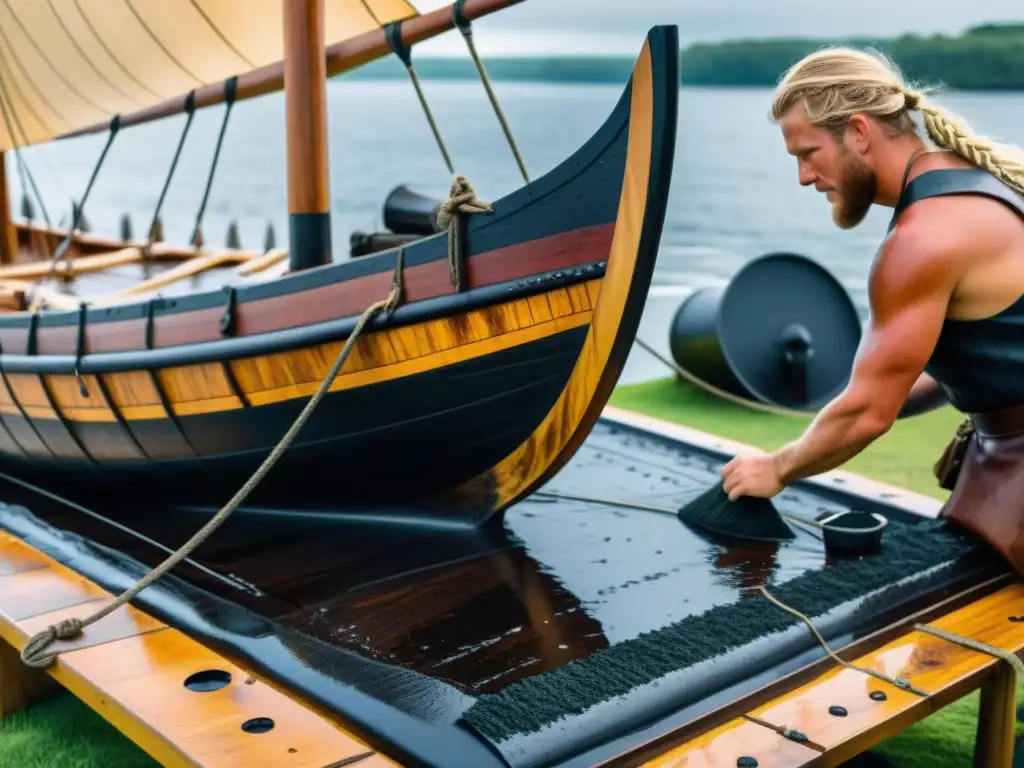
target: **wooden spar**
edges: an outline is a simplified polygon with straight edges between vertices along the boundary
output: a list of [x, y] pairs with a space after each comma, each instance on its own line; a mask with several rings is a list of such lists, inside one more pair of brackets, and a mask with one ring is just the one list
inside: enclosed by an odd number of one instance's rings
[[15, 262], [18, 248], [16, 233], [13, 220], [13, 212], [14, 208], [11, 201], [6, 172], [6, 153], [0, 150], [0, 264], [9, 264]]
[[[390, 54], [391, 50], [386, 38], [385, 31], [381, 28], [328, 46], [325, 51], [326, 76], [331, 77]], [[284, 86], [284, 62], [280, 61], [237, 75], [236, 102], [281, 90]], [[401, 39], [404, 44], [409, 46], [454, 29], [451, 5], [401, 22]], [[122, 115], [119, 122], [122, 128], [142, 124], [182, 113], [185, 107], [185, 99], [183, 95], [145, 109]], [[520, 3], [524, 0], [467, 0], [463, 9], [464, 15], [471, 21]], [[195, 92], [195, 109], [199, 109], [223, 103], [225, 94], [225, 84], [221, 82], [200, 87]], [[107, 120], [55, 137], [68, 138], [108, 131], [111, 124]]]
[[325, 0], [286, 0], [283, 4], [284, 22], [284, 80], [286, 123], [290, 269], [294, 271], [331, 263], [331, 232], [330, 227], [327, 134], [326, 73], [324, 50], [325, 20]]

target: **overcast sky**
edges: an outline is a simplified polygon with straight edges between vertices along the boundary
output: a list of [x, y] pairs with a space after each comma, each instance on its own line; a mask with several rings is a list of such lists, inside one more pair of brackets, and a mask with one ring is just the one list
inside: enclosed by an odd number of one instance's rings
[[[525, 0], [519, 4], [480, 20], [474, 25], [476, 42], [482, 54], [569, 52], [635, 53], [647, 30], [655, 24], [678, 24], [682, 44], [697, 40], [719, 40], [740, 37], [861, 35], [887, 37], [913, 31], [925, 34], [937, 32], [957, 33], [974, 24], [996, 21], [1024, 21], [1024, 0], [972, 0], [964, 4], [948, 0], [731, 0]], [[449, 34], [419, 47], [434, 53], [465, 52], [460, 36]], [[421, 13], [448, 5], [451, 0], [411, 0]]]

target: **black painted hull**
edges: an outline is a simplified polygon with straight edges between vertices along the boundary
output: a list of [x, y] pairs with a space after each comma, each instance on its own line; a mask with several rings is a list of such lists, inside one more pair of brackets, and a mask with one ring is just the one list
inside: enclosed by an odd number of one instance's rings
[[[247, 499], [246, 505], [298, 509], [358, 511], [363, 508], [417, 500], [442, 491], [483, 472], [525, 440], [550, 409], [570, 377], [588, 328], [582, 327], [480, 358], [390, 381], [329, 393], [293, 444]], [[201, 458], [188, 457], [146, 461], [62, 461], [58, 467], [32, 462], [10, 462], [3, 467], [27, 481], [73, 493], [92, 493], [103, 487], [126, 495], [150, 494], [170, 504], [224, 505], [250, 477], [299, 414], [305, 399], [260, 407], [181, 417], [177, 421], [184, 439]], [[100, 431], [107, 440], [118, 425], [85, 423], [68, 426], [83, 443]], [[166, 423], [132, 424], [139, 433], [159, 434], [170, 452], [188, 449], [167, 436]]]

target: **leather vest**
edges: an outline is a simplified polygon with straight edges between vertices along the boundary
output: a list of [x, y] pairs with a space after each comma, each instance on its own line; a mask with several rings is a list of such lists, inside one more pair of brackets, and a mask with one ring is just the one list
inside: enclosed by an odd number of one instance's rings
[[[1024, 404], [1024, 294], [1014, 304], [997, 314], [978, 320], [945, 320], [934, 351], [925, 369], [941, 386], [953, 406], [964, 413], [981, 413]], [[983, 169], [941, 169], [928, 171], [913, 179], [905, 188], [895, 208], [888, 230], [894, 228], [901, 213], [914, 202], [931, 197], [969, 194], [986, 196], [1004, 203], [1019, 214], [1024, 225], [1024, 197]]]

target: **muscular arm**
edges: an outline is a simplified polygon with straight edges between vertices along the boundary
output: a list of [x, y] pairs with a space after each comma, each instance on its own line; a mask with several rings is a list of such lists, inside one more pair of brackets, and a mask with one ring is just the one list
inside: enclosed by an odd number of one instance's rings
[[800, 438], [774, 453], [775, 468], [782, 484], [830, 470], [846, 462], [891, 428], [912, 389], [922, 381], [923, 369], [935, 347], [960, 270], [961, 236], [949, 239], [947, 223], [936, 227], [935, 217], [925, 217], [925, 211], [908, 211], [903, 222], [883, 246], [869, 280], [870, 319], [856, 357], [849, 385], [837, 398], [824, 408]]

